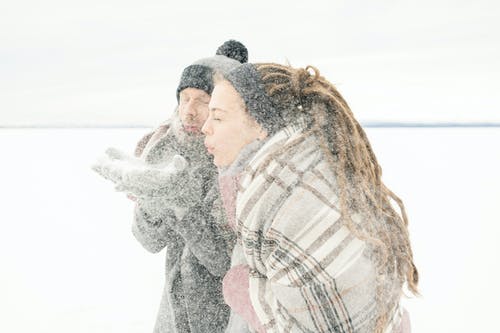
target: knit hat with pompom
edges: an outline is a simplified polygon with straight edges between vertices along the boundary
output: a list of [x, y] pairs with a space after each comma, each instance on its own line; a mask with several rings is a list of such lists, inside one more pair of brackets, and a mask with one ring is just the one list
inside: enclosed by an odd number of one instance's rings
[[213, 75], [215, 72], [219, 72], [223, 75], [228, 74], [231, 70], [248, 61], [248, 50], [243, 44], [235, 40], [228, 40], [217, 49], [215, 56], [198, 60], [183, 70], [179, 84], [176, 93], [177, 99], [179, 102], [179, 96], [181, 91], [186, 88], [194, 88], [202, 90], [211, 95], [214, 87], [213, 82]]

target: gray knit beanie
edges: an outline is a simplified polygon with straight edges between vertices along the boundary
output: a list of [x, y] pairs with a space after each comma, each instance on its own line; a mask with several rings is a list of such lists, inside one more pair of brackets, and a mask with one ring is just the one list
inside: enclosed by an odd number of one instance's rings
[[213, 75], [215, 72], [219, 72], [225, 75], [238, 66], [248, 61], [248, 50], [243, 44], [235, 40], [228, 40], [216, 50], [216, 56], [200, 59], [184, 69], [176, 92], [177, 99], [179, 102], [179, 96], [181, 91], [186, 88], [193, 88], [200, 89], [211, 95], [213, 88]]
[[273, 101], [267, 94], [259, 73], [254, 65], [249, 63], [245, 63], [237, 67], [224, 76], [228, 80], [243, 99], [250, 115], [271, 135], [275, 133], [286, 125], [285, 118], [282, 108], [274, 104]]

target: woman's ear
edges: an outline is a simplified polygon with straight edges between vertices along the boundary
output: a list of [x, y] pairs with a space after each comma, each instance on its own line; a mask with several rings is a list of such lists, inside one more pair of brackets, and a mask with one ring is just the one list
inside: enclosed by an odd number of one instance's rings
[[252, 117], [247, 113], [245, 114], [248, 116], [247, 119], [250, 123], [249, 125], [255, 130], [256, 138], [256, 139], [261, 140], [262, 140], [268, 136], [268, 132]]

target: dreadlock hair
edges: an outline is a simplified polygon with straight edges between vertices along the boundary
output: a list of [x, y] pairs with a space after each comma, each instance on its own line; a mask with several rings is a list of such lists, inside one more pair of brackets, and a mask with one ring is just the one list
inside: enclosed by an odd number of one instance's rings
[[[298, 116], [298, 112], [310, 120], [307, 132], [317, 137], [321, 148], [331, 167], [338, 187], [338, 191], [341, 220], [357, 237], [364, 240], [373, 247], [377, 272], [377, 302], [379, 306], [378, 316], [376, 320], [376, 332], [382, 331], [389, 319], [387, 315], [394, 302], [399, 301], [404, 282], [414, 295], [418, 295], [418, 272], [413, 260], [413, 256], [408, 233], [408, 220], [402, 200], [381, 181], [382, 172], [365, 132], [355, 118], [347, 103], [334, 86], [319, 74], [319, 70], [312, 66], [298, 69], [288, 66], [271, 63], [254, 64], [267, 95], [272, 99], [274, 105], [287, 123]], [[397, 296], [392, 294], [384, 286], [387, 275], [400, 286]], [[391, 199], [400, 207], [399, 215], [392, 205]], [[361, 215], [362, 219], [357, 219], [355, 215]]]

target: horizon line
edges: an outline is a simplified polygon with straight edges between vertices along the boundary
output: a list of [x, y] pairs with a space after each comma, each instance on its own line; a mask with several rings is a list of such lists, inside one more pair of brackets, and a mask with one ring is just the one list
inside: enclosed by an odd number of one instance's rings
[[[488, 127], [492, 128], [496, 127], [500, 127], [500, 122], [409, 122], [397, 121], [393, 122], [387, 121], [361, 121], [360, 123], [362, 127], [371, 128], [455, 128], [461, 128]], [[140, 125], [82, 125], [74, 124], [76, 125], [0, 125], [0, 129], [80, 129], [104, 129], [108, 128], [113, 129], [153, 128], [158, 125], [148, 125], [144, 124]]]

